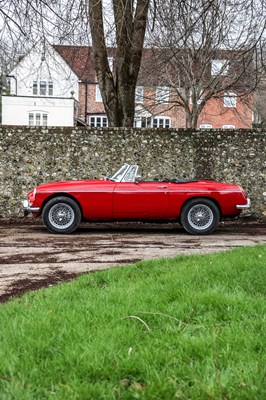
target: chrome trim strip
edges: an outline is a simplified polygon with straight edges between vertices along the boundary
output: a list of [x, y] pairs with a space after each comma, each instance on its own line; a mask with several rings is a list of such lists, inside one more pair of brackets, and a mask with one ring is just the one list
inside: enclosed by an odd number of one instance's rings
[[27, 207], [28, 211], [33, 212], [38, 212], [40, 209], [40, 207], [28, 207], [28, 209]]
[[241, 205], [236, 205], [236, 208], [239, 209], [245, 209], [250, 208], [251, 204], [251, 202], [249, 198], [247, 200], [247, 204]]
[[[74, 195], [76, 193], [103, 193], [101, 192], [108, 193], [125, 192], [131, 192], [131, 190], [123, 190], [122, 186], [121, 185], [121, 190], [118, 190], [116, 185], [112, 190], [106, 190], [105, 188], [97, 190], [93, 189], [94, 190], [60, 190], [52, 191], [50, 190], [46, 191], [44, 190], [39, 192], [41, 193], [50, 194], [54, 194], [59, 192], [62, 193], [70, 193]], [[221, 190], [212, 190], [188, 189], [184, 189], [174, 190], [169, 188], [169, 186], [168, 185], [169, 193], [202, 193], [202, 195], [208, 195], [212, 193], [220, 193], [224, 194], [231, 193], [239, 193], [239, 191], [235, 191], [227, 190], [229, 191]], [[125, 184], [131, 183], [135, 185], [136, 186], [132, 186], [132, 188], [137, 187], [135, 188], [141, 187], [141, 180], [139, 183], [129, 182], [120, 182], [118, 183]], [[151, 188], [150, 190], [146, 189], [147, 190], [142, 190], [142, 193], [147, 192], [151, 192], [155, 191], [155, 188]], [[155, 187], [158, 188], [158, 186]]]

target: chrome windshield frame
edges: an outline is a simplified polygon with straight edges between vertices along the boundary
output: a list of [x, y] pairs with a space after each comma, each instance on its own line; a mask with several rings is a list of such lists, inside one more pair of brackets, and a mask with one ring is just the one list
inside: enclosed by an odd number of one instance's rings
[[138, 169], [138, 165], [134, 164], [122, 164], [124, 165], [110, 177], [107, 179], [116, 182], [133, 182], [133, 184], [136, 180]]

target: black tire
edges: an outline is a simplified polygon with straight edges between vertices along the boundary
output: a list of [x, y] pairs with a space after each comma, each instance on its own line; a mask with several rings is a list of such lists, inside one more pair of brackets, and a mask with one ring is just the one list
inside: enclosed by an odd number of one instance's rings
[[53, 233], [59, 233], [66, 234], [71, 233], [76, 230], [81, 220], [81, 212], [79, 207], [77, 203], [72, 199], [64, 196], [60, 196], [54, 198], [47, 202], [43, 209], [42, 216], [43, 221], [48, 230]]
[[218, 208], [214, 202], [208, 199], [200, 198], [196, 198], [187, 202], [183, 208], [181, 214], [181, 223], [184, 228], [188, 233], [196, 235], [206, 235], [211, 233], [217, 228], [220, 218], [220, 213]]

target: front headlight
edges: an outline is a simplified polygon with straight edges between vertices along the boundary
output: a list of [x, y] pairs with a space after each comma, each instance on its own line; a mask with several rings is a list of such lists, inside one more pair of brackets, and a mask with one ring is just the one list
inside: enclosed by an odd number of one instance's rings
[[36, 187], [35, 189], [28, 193], [28, 199], [31, 206], [34, 201], [36, 197], [37, 189]]

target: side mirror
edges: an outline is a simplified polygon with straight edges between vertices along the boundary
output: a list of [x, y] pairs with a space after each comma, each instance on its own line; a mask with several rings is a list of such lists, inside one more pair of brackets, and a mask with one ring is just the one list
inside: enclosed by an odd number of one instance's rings
[[138, 179], [142, 177], [140, 175], [136, 175], [134, 183], [138, 184], [139, 183]]

